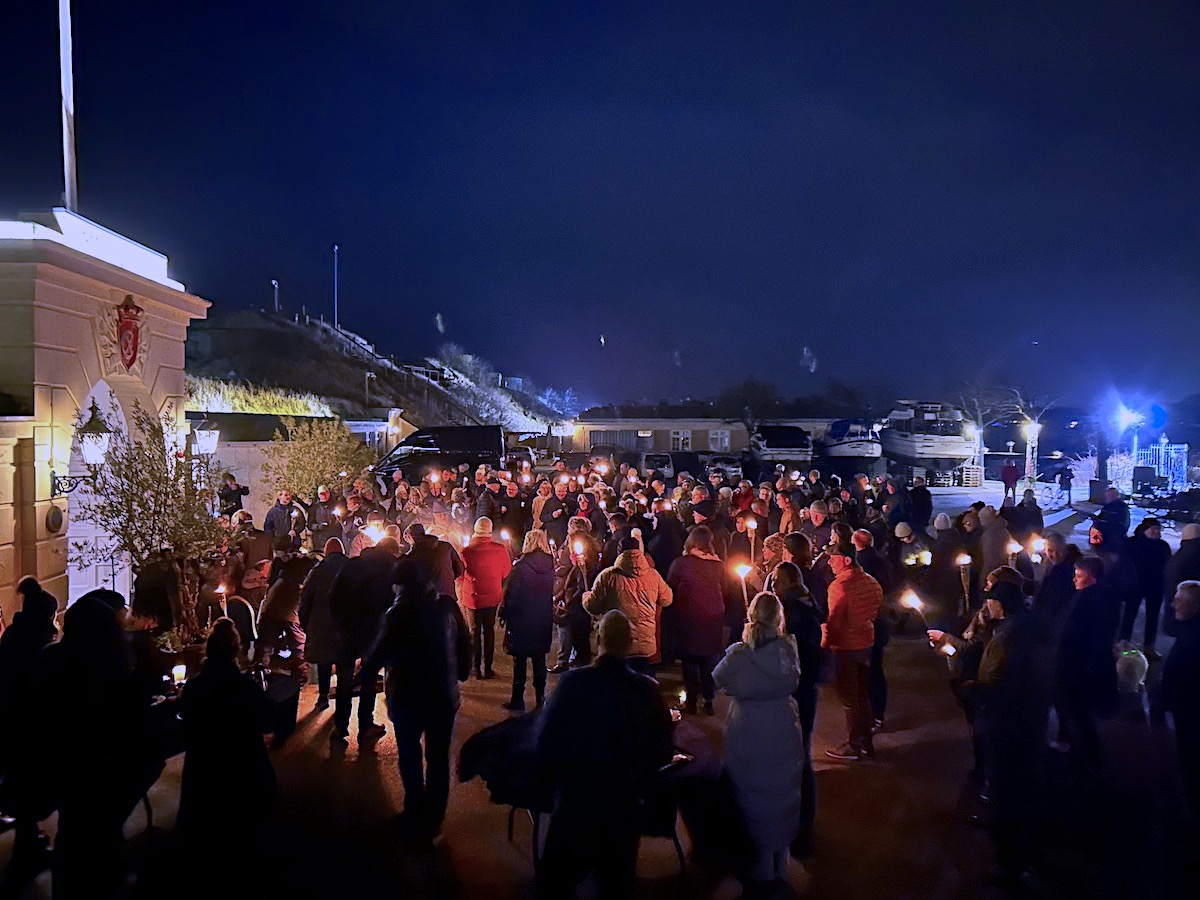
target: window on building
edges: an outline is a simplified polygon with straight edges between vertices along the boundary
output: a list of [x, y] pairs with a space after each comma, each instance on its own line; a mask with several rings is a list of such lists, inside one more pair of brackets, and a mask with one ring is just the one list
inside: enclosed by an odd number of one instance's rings
[[671, 433], [671, 450], [675, 452], [685, 452], [691, 450], [691, 430], [673, 430]]
[[730, 448], [730, 431], [727, 429], [709, 430], [709, 447], [711, 451], [718, 452], [728, 452]]

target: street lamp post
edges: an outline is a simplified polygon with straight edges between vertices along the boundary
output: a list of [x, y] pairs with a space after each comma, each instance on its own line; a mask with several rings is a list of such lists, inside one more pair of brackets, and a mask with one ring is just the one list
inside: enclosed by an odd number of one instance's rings
[[335, 330], [339, 330], [338, 301], [338, 278], [339, 246], [335, 243], [332, 248], [333, 252], [333, 300], [334, 326]]
[[364, 407], [369, 409], [369, 382], [376, 379], [375, 373], [367, 371], [364, 375]]
[[279, 285], [278, 280], [272, 279], [271, 284], [273, 288], [273, 293], [274, 309], [275, 313], [279, 313]]
[[1030, 421], [1024, 424], [1024, 432], [1026, 440], [1026, 489], [1035, 489], [1037, 478], [1037, 464], [1038, 442], [1039, 435], [1043, 425], [1035, 421]]

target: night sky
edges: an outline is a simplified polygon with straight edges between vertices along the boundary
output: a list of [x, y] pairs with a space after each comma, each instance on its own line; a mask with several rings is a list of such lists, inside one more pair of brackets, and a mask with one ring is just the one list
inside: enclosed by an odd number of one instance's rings
[[[1200, 389], [1200, 252], [1200, 3], [700, 3], [480, 4], [476, 7], [392, 2], [76, 1], [75, 37], [81, 213], [170, 255], [174, 275], [221, 308], [269, 305], [276, 277], [287, 309], [331, 310], [331, 244], [340, 244], [343, 322], [397, 355], [425, 353], [450, 339], [510, 370], [599, 401], [708, 394], [750, 372], [777, 382], [785, 395], [823, 391], [829, 378], [910, 395], [943, 393], [967, 378], [993, 377], [1085, 401], [1110, 386], [1171, 399]], [[0, 212], [56, 205], [61, 189], [55, 3], [39, 0], [8, 8], [1, 31]]]

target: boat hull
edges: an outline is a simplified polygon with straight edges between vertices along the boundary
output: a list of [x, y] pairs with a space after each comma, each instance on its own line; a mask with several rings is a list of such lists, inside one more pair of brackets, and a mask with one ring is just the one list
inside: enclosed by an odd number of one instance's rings
[[974, 444], [964, 438], [917, 435], [911, 436], [889, 435], [886, 429], [882, 436], [882, 449], [888, 459], [913, 467], [922, 467], [942, 472], [950, 472], [964, 465], [974, 454]]
[[882, 455], [882, 445], [879, 441], [867, 440], [848, 440], [827, 443], [823, 441], [819, 442], [817, 449], [822, 457], [832, 458], [879, 459]]

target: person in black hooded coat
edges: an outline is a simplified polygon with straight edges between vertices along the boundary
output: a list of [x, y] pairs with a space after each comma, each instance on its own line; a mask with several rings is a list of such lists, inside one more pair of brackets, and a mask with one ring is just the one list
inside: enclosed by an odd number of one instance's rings
[[14, 617], [12, 622], [0, 635], [0, 786], [0, 807], [16, 818], [12, 861], [10, 865], [15, 873], [32, 875], [43, 867], [48, 840], [38, 829], [38, 821], [47, 810], [37, 810], [36, 793], [30, 791], [31, 773], [36, 771], [36, 759], [32, 754], [33, 742], [28, 739], [35, 709], [36, 673], [41, 650], [55, 639], [57, 632], [54, 622], [59, 602], [32, 577], [25, 577], [16, 588], [23, 599], [22, 608]]
[[506, 581], [500, 616], [505, 626], [509, 652], [514, 658], [512, 698], [504, 707], [513, 711], [525, 711], [526, 662], [531, 665], [536, 703], [539, 707], [544, 703], [547, 677], [546, 656], [550, 651], [553, 638], [553, 615], [555, 576], [554, 562], [549, 552], [548, 538], [544, 530], [534, 530], [525, 535], [522, 555], [517, 559]]
[[39, 760], [38, 787], [59, 812], [53, 864], [53, 896], [57, 899], [107, 897], [115, 894], [120, 881], [124, 823], [139, 798], [161, 772], [163, 760], [153, 758], [147, 711], [137, 688], [117, 615], [124, 609], [124, 598], [110, 590], [95, 590], [78, 599], [65, 613], [63, 639], [43, 649], [39, 663], [37, 711], [30, 734]]
[[183, 726], [185, 753], [177, 825], [180, 834], [201, 859], [220, 859], [227, 845], [246, 847], [273, 804], [276, 786], [274, 769], [262, 738], [270, 726], [273, 714], [260, 682], [240, 672], [236, 663], [241, 644], [232, 619], [222, 618], [215, 622], [207, 639], [206, 658], [200, 672], [186, 682], [179, 703], [179, 717]]

